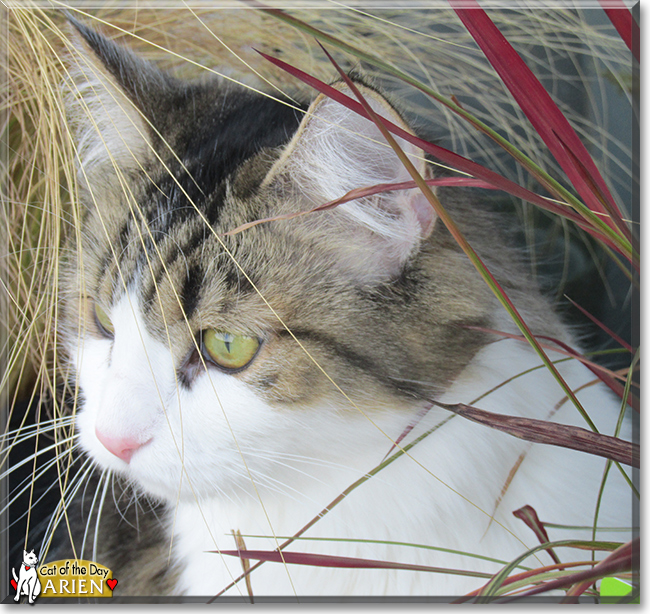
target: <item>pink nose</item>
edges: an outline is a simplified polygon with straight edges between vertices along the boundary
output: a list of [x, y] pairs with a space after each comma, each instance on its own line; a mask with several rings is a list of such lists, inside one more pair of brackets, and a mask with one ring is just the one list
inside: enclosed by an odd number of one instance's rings
[[95, 430], [98, 439], [107, 450], [119, 458], [127, 463], [129, 463], [134, 453], [140, 448], [150, 441], [140, 442], [132, 438], [124, 437], [125, 438], [107, 436], [97, 429]]

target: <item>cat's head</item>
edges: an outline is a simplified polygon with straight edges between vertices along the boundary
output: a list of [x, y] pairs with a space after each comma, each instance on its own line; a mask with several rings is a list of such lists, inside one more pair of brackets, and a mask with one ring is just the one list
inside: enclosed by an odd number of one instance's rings
[[[247, 222], [311, 209], [359, 187], [410, 180], [408, 172], [372, 122], [321, 95], [305, 111], [286, 100], [276, 101], [227, 82], [181, 83], [80, 25], [69, 106], [79, 157], [80, 221], [69, 242], [71, 256], [61, 276], [65, 346], [81, 393], [78, 423], [82, 447], [102, 466], [118, 471], [152, 495], [174, 501], [179, 497], [209, 496], [256, 482], [273, 487], [273, 475], [294, 458], [340, 458], [379, 444], [378, 461], [426, 399], [440, 391], [464, 367], [485, 340], [461, 325], [489, 323], [492, 300], [419, 190], [395, 191], [362, 198], [328, 211], [261, 224], [233, 235], [225, 234]], [[373, 89], [359, 85], [377, 113], [406, 128], [395, 109]], [[430, 173], [421, 150], [397, 139], [421, 174]]]
[[33, 549], [30, 553], [23, 549], [23, 563], [28, 566], [35, 566], [38, 562], [38, 556], [34, 553]]

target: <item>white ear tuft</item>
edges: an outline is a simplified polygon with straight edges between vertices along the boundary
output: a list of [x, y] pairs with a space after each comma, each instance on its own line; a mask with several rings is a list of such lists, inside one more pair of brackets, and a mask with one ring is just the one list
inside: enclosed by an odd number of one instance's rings
[[[332, 99], [321, 96], [316, 99], [283, 157], [270, 173], [272, 177], [281, 174], [289, 177], [294, 190], [301, 195], [300, 208], [307, 209], [339, 198], [351, 190], [386, 183], [400, 183], [413, 179], [375, 124]], [[342, 205], [318, 217], [318, 225], [326, 233], [325, 240], [338, 249], [344, 264], [369, 281], [397, 275], [409, 257], [432, 231], [436, 218], [434, 210], [418, 188], [386, 192], [358, 199]], [[373, 90], [359, 85], [362, 94], [377, 114], [406, 129], [405, 125], [393, 108]], [[422, 176], [427, 172], [423, 151], [397, 136], [396, 141]], [[356, 98], [346, 87], [339, 86], [349, 97]]]
[[130, 51], [115, 44], [96, 32], [71, 19], [76, 29], [72, 36], [74, 48], [70, 57], [70, 78], [67, 84], [67, 107], [68, 119], [75, 135], [78, 157], [81, 168], [80, 180], [87, 179], [95, 188], [110, 183], [119, 172], [139, 168], [150, 153], [149, 127], [141, 106], [137, 104], [133, 83], [139, 79], [145, 82], [153, 69], [133, 55]]

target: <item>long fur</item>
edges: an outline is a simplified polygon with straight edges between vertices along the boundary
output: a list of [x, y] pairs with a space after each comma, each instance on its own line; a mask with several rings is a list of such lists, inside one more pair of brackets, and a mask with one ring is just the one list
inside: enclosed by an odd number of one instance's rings
[[[487, 333], [485, 329], [517, 332], [513, 323], [419, 192], [394, 191], [313, 215], [271, 222], [230, 237], [225, 233], [248, 221], [303, 211], [357, 187], [407, 179], [403, 167], [372, 123], [321, 97], [308, 107], [273, 101], [217, 81], [187, 84], [170, 77], [78, 23], [77, 51], [86, 67], [73, 74], [78, 92], [70, 98], [70, 119], [78, 131], [81, 201], [86, 210], [81, 238], [62, 269], [61, 336], [82, 404], [76, 422], [80, 448], [104, 473], [96, 487], [119, 494], [96, 501], [77, 496], [75, 544], [82, 539], [97, 560], [119, 574], [122, 595], [214, 595], [241, 573], [241, 561], [220, 551], [237, 549], [232, 531], [240, 531], [248, 549], [272, 550], [324, 511], [345, 489], [377, 466], [404, 432], [403, 446], [437, 425], [437, 430], [333, 506], [304, 536], [325, 541], [297, 541], [289, 550], [493, 573], [503, 564], [451, 552], [459, 551], [508, 561], [537, 544], [535, 536], [511, 512], [531, 504], [545, 522], [591, 526], [605, 460], [587, 454], [530, 444], [449, 415], [431, 402], [469, 403], [495, 412], [583, 425], [583, 420], [528, 344]], [[250, 577], [255, 595], [459, 595], [485, 582], [472, 576], [418, 571], [343, 569], [267, 563]], [[572, 336], [507, 246], [499, 217], [461, 191], [439, 189], [438, 196], [536, 333], [573, 343]], [[619, 402], [579, 363], [572, 361], [559, 367], [571, 387], [576, 389], [602, 433], [614, 432]], [[201, 336], [208, 329], [260, 339], [260, 350], [249, 364], [229, 373], [210, 360]], [[598, 518], [603, 526], [631, 527], [631, 494], [621, 475], [611, 475]], [[379, 113], [406, 126], [399, 113], [376, 90], [359, 85]], [[402, 143], [422, 173], [432, 173], [421, 151]], [[135, 453], [126, 460], [105, 444], [110, 440], [133, 446]], [[98, 307], [110, 318], [113, 333], [99, 323]], [[70, 554], [63, 537], [54, 556]], [[584, 556], [569, 550], [562, 560]], [[240, 583], [229, 594], [245, 594]]]

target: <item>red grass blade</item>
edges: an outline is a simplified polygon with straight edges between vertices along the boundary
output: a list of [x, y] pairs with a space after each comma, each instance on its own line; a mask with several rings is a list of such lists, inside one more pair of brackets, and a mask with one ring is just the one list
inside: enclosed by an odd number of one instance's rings
[[[621, 0], [599, 0], [603, 9], [625, 43], [632, 52], [636, 60], [640, 62], [640, 29], [630, 11]], [[613, 4], [619, 5], [614, 8]]]
[[460, 575], [484, 578], [491, 578], [490, 574], [484, 573], [394, 562], [359, 558], [300, 552], [289, 552], [250, 550], [243, 551], [233, 550], [220, 550], [215, 552], [224, 555], [261, 561], [322, 567], [366, 569], [389, 569], [419, 571]]
[[640, 552], [640, 539], [637, 538], [625, 544], [610, 554], [592, 569], [577, 573], [544, 583], [518, 596], [520, 598], [524, 598], [547, 591], [569, 587], [579, 583], [586, 582], [590, 583], [597, 579], [626, 571], [634, 570], [639, 568]]
[[451, 405], [438, 402], [433, 402], [437, 405], [470, 420], [527, 441], [563, 447], [603, 457], [635, 467], [640, 467], [640, 454], [638, 445], [618, 438], [586, 430], [579, 427], [572, 426], [530, 418], [523, 418], [493, 413], [460, 403]]
[[[223, 234], [223, 236], [233, 235], [263, 223], [274, 221], [287, 220], [312, 213], [328, 210], [345, 203], [358, 199], [384, 192], [417, 188], [415, 181], [406, 181], [408, 182], [378, 184], [367, 188], [355, 188], [339, 198], [308, 210], [255, 220], [241, 225]], [[492, 185], [477, 179], [465, 177], [445, 177], [425, 180], [427, 185], [445, 187], [474, 187], [486, 189], [495, 189]]]
[[615, 341], [632, 354], [635, 353], [634, 349], [626, 342], [610, 329], [607, 326], [570, 298], [565, 295], [565, 298], [576, 308], [598, 326]]
[[[554, 348], [544, 344], [540, 344], [545, 348], [560, 352], [573, 357], [577, 359], [593, 372], [598, 378], [623, 400], [625, 392], [624, 388], [615, 378], [616, 375], [610, 370], [588, 360], [581, 354], [566, 344], [552, 337], [538, 335], [537, 339], [544, 339], [557, 345], [560, 349]], [[525, 337], [515, 334], [482, 327], [472, 326], [465, 326], [467, 328], [483, 332], [487, 332], [505, 337], [524, 341]], [[628, 405], [638, 412], [640, 411], [639, 400], [634, 396], [629, 394], [627, 400]]]
[[434, 405], [430, 404], [425, 407], [421, 409], [415, 417], [407, 426], [402, 432], [392, 445], [391, 447], [384, 457], [384, 461], [391, 453], [401, 442], [426, 415]]
[[[534, 508], [530, 505], [526, 505], [512, 512], [514, 516], [521, 520], [535, 533], [541, 544], [545, 544], [551, 541]], [[556, 564], [560, 564], [560, 561], [553, 549], [549, 546], [546, 550]]]
[[[567, 207], [561, 207], [471, 160], [444, 148], [419, 138], [386, 119], [382, 117], [382, 122], [389, 131], [403, 139], [409, 141], [440, 160], [487, 183], [495, 189], [501, 190], [539, 206], [551, 212], [566, 218], [580, 225], [586, 230], [593, 233], [594, 229], [590, 225], [586, 225], [583, 219]], [[301, 70], [279, 59], [258, 51], [261, 56], [298, 79], [362, 116], [370, 119], [362, 105], [342, 92]], [[605, 238], [601, 239], [618, 251], [616, 247]]]
[[553, 131], [553, 133], [566, 153], [570, 162], [574, 167], [577, 173], [609, 214], [609, 218], [616, 225], [623, 235], [630, 243], [636, 252], [632, 260], [634, 264], [638, 265], [638, 258], [639, 246], [625, 222], [609, 204], [606, 197], [601, 191], [596, 181], [589, 171], [581, 161], [567, 145], [561, 135]]
[[[616, 214], [620, 217], [620, 213], [608, 188], [587, 150], [571, 126], [545, 89], [492, 21], [475, 0], [448, 0], [455, 11], [532, 124], [586, 203], [593, 211], [604, 213], [608, 212], [575, 167], [555, 135], [562, 134], [569, 148], [588, 171]], [[617, 226], [610, 218], [607, 223], [613, 228]]]

